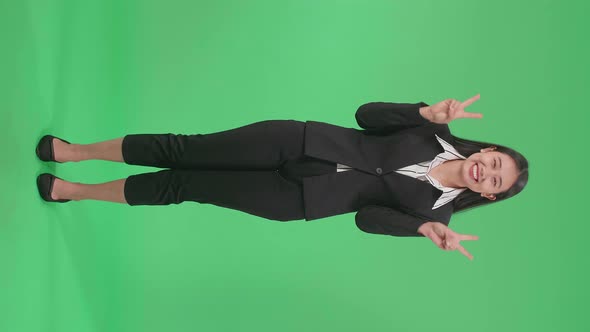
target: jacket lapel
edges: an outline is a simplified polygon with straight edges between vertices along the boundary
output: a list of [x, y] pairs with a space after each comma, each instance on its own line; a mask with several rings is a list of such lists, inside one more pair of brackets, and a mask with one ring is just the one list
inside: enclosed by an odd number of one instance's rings
[[392, 201], [397, 202], [401, 207], [407, 211], [419, 211], [421, 216], [427, 217], [432, 214], [432, 208], [442, 193], [442, 191], [434, 187], [427, 181], [423, 181], [398, 173], [394, 172], [384, 177]]
[[385, 145], [383, 165], [383, 170], [385, 174], [406, 166], [434, 159], [436, 155], [444, 151], [444, 149], [436, 139], [435, 134], [447, 141], [450, 141], [450, 133], [446, 125], [431, 124], [424, 126], [410, 129], [392, 136], [389, 144]]

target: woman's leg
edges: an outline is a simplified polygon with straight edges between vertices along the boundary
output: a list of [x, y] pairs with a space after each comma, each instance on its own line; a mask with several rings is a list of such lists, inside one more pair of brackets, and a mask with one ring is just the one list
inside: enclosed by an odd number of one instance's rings
[[53, 187], [51, 197], [54, 199], [69, 199], [77, 201], [85, 199], [106, 201], [120, 203], [127, 203], [124, 193], [124, 189], [126, 178], [99, 184], [87, 184], [71, 182], [59, 179], [56, 179]]
[[304, 122], [293, 120], [267, 120], [224, 131], [214, 133], [189, 135], [179, 134], [132, 134], [122, 137], [90, 144], [68, 144], [57, 139], [53, 142], [56, 161], [64, 162], [77, 162], [87, 160], [103, 160], [138, 165], [178, 169], [193, 169], [197, 168], [214, 169], [276, 169], [287, 160], [298, 159], [303, 153]]
[[176, 169], [246, 170], [274, 170], [287, 160], [296, 159], [303, 155], [303, 145], [305, 122], [290, 120], [265, 120], [240, 127], [215, 133], [186, 135], [182, 134], [134, 134], [126, 135], [122, 143], [122, 156], [127, 164]]
[[122, 149], [123, 137], [113, 139], [91, 144], [68, 144], [58, 139], [54, 139], [53, 144], [55, 156], [55, 159], [60, 162], [76, 162], [95, 159], [100, 160], [104, 160], [118, 162], [123, 162]]
[[[204, 170], [163, 170], [156, 172], [132, 175], [127, 178], [99, 184], [90, 184], [72, 183], [57, 179], [54, 191], [61, 198], [77, 200], [84, 200], [88, 199], [124, 203], [131, 205], [160, 205], [179, 204], [186, 201], [190, 201], [233, 209], [268, 219], [283, 221], [304, 219], [304, 210], [302, 188], [296, 183], [286, 180], [276, 171], [226, 171]], [[66, 185], [62, 187], [64, 181]]]
[[124, 189], [124, 194], [129, 205], [160, 205], [179, 204], [186, 201], [190, 201], [233, 209], [268, 219], [283, 221], [304, 219], [304, 212], [302, 187], [296, 183], [286, 180], [276, 171], [265, 170], [255, 171], [247, 171], [187, 170], [163, 170], [156, 172], [139, 174], [128, 177]]

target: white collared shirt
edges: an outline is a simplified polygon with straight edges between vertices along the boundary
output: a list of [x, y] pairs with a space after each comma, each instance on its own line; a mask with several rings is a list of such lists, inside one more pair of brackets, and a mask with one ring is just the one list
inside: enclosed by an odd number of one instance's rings
[[[438, 154], [433, 160], [421, 162], [416, 164], [407, 166], [396, 170], [396, 172], [402, 174], [424, 181], [428, 181], [436, 188], [443, 192], [433, 206], [432, 210], [436, 209], [450, 202], [467, 188], [456, 188], [444, 187], [435, 179], [430, 176], [429, 173], [435, 167], [446, 161], [466, 158], [456, 151], [454, 147], [435, 134], [436, 138], [443, 148], [445, 150]], [[349, 166], [337, 164], [337, 172], [345, 171], [353, 169]]]

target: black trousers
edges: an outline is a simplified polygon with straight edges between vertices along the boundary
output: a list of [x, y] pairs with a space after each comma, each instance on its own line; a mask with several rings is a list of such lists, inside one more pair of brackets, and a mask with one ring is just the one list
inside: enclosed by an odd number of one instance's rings
[[131, 134], [124, 137], [122, 144], [123, 158], [126, 164], [168, 168], [160, 171], [129, 176], [126, 180], [124, 190], [125, 197], [129, 205], [160, 205], [177, 204], [187, 201], [210, 204], [233, 209], [268, 219], [283, 221], [304, 219], [304, 208], [301, 178], [335, 172], [337, 166], [331, 162], [303, 156], [305, 122], [291, 120], [267, 120], [220, 132], [204, 134]]

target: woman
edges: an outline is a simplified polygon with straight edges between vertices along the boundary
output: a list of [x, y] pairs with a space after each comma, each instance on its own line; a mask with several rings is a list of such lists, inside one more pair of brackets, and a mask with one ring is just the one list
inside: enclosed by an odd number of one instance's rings
[[178, 134], [132, 134], [119, 138], [93, 144], [74, 144], [47, 134], [39, 142], [36, 152], [40, 160], [61, 162], [97, 159], [124, 162], [128, 164], [168, 168], [157, 172], [133, 175], [123, 179], [101, 184], [72, 183], [44, 172], [37, 179], [39, 193], [45, 201], [56, 202], [90, 199], [124, 203], [131, 205], [164, 205], [192, 201], [231, 208], [272, 220], [288, 221], [304, 219], [308, 221], [356, 211], [355, 219], [357, 227], [365, 232], [398, 236], [426, 236], [443, 250], [458, 250], [472, 260], [472, 256], [459, 242], [463, 240], [477, 240], [476, 236], [455, 233], [447, 227], [452, 213], [514, 196], [524, 188], [528, 179], [528, 162], [520, 153], [506, 147], [461, 139], [452, 135], [447, 124], [456, 118], [481, 118], [482, 114], [465, 112], [465, 108], [480, 98], [479, 94], [464, 102], [448, 99], [430, 106], [422, 102], [415, 104], [375, 102], [362, 105], [354, 115], [362, 130], [313, 121], [267, 120], [216, 133], [188, 135]]

